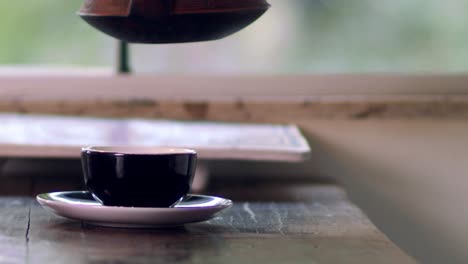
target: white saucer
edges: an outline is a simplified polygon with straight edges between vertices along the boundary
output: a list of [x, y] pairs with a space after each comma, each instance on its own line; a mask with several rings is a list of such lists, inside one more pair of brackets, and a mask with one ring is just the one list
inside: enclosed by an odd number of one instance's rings
[[178, 204], [171, 208], [148, 208], [105, 206], [96, 201], [88, 191], [73, 191], [71, 192], [58, 192], [41, 194], [36, 197], [37, 201], [45, 208], [58, 215], [68, 218], [85, 222], [94, 225], [113, 227], [138, 228], [156, 228], [180, 226], [186, 224], [204, 221], [211, 219], [217, 213], [233, 205], [231, 200], [211, 196], [195, 195], [188, 195]]

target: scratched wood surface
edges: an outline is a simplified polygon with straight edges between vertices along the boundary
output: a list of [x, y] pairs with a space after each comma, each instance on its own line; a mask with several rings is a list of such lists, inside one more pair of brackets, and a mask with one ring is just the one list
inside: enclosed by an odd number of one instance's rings
[[0, 198], [0, 263], [199, 263], [373, 263], [414, 263], [416, 262], [388, 240], [367, 218], [362, 212], [347, 200], [343, 191], [338, 187], [330, 184], [286, 186], [281, 184], [273, 186], [251, 184], [250, 187], [237, 186], [216, 188], [212, 193], [227, 196], [235, 200], [235, 206], [208, 222], [189, 225], [182, 228], [163, 230], [147, 230], [115, 229], [90, 226], [83, 223], [62, 218], [47, 212], [30, 197], [20, 197]]

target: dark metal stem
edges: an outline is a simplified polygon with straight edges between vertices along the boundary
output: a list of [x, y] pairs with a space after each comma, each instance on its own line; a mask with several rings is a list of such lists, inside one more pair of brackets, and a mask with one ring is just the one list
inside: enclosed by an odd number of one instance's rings
[[129, 74], [131, 73], [131, 69], [129, 59], [129, 47], [128, 43], [123, 41], [119, 41], [118, 48], [118, 69], [117, 69], [119, 74]]

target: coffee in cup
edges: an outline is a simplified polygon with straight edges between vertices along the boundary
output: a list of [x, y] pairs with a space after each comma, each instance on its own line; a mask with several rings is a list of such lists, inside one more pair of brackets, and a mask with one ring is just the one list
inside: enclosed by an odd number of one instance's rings
[[176, 204], [189, 192], [196, 168], [197, 156], [196, 151], [182, 148], [148, 147], [104, 146], [94, 146], [82, 148], [82, 162], [85, 185], [97, 200], [106, 206], [147, 207], [170, 207]]

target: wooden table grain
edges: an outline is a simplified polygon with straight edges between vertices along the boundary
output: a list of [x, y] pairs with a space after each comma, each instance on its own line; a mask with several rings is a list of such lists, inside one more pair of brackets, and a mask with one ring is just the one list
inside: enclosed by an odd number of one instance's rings
[[321, 263], [415, 263], [414, 259], [405, 254], [371, 223], [365, 215], [347, 199], [341, 188], [327, 184], [318, 185], [298, 185], [292, 188], [282, 186], [223, 188], [212, 193], [233, 198], [236, 204], [210, 221], [173, 229], [116, 229], [91, 226], [81, 222], [58, 217], [45, 210], [31, 197], [0, 197], [0, 263], [145, 263]]

